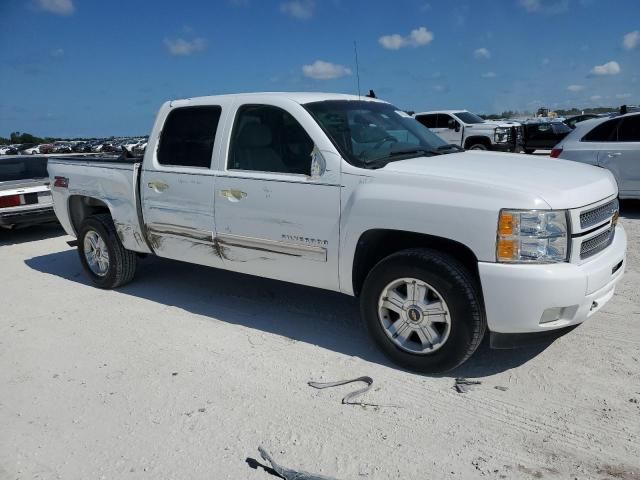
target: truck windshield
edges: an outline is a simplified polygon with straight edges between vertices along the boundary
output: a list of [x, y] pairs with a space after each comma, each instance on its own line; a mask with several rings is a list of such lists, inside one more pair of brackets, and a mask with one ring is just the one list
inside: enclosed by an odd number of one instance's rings
[[389, 162], [414, 157], [442, 154], [457, 149], [454, 147], [448, 148], [447, 143], [406, 113], [389, 104], [375, 101], [355, 100], [331, 100], [308, 103], [304, 105], [323, 129], [346, 160], [353, 165], [366, 168], [382, 167]]
[[4, 182], [20, 180], [41, 179], [48, 177], [47, 168], [47, 159], [42, 157], [34, 158], [21, 158], [0, 158], [0, 182]]
[[482, 118], [475, 114], [470, 112], [458, 112], [454, 114], [454, 115], [460, 119], [463, 123], [468, 124], [473, 124], [484, 123], [484, 120]]

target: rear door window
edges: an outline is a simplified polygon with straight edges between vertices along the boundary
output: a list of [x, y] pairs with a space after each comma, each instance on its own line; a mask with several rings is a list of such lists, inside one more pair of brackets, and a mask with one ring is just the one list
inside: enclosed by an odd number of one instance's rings
[[624, 118], [621, 124], [618, 129], [618, 142], [640, 142], [640, 115], [636, 115], [634, 116]]
[[615, 141], [616, 135], [617, 127], [621, 119], [614, 119], [605, 122], [599, 125], [594, 128], [588, 133], [583, 137], [582, 141], [593, 142], [600, 142]]
[[437, 115], [433, 114], [428, 114], [424, 115], [419, 115], [415, 117], [417, 121], [421, 123], [423, 125], [428, 128], [437, 128]]
[[192, 107], [181, 107], [171, 111], [167, 117], [161, 135], [157, 158], [159, 164], [169, 166], [194, 167], [209, 168], [211, 164], [214, 141], [221, 113], [221, 106], [196, 106]]

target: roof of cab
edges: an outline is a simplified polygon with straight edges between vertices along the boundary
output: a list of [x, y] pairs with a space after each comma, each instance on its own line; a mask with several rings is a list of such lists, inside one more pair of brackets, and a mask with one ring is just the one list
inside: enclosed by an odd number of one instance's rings
[[288, 99], [300, 104], [303, 104], [320, 101], [335, 100], [356, 100], [380, 102], [386, 103], [379, 99], [375, 99], [363, 96], [335, 93], [309, 92], [257, 92], [253, 93], [242, 93], [208, 96], [172, 100], [171, 103], [176, 102], [198, 101], [200, 103], [209, 101], [214, 102], [223, 98], [236, 98], [267, 97]]

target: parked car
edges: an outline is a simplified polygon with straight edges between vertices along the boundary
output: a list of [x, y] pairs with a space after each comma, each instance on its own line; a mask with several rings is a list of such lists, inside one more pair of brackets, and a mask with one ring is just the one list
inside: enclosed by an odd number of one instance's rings
[[18, 154], [18, 150], [13, 146], [9, 145], [4, 145], [6, 146], [0, 146], [0, 155], [14, 155]]
[[559, 143], [564, 137], [573, 130], [563, 122], [543, 122], [534, 120], [523, 123], [523, 142], [522, 146], [525, 153], [532, 154], [535, 150], [540, 149], [549, 150]]
[[56, 143], [55, 145], [54, 143], [54, 148], [52, 153], [60, 154], [67, 153], [72, 153], [73, 151], [70, 145], [65, 143]]
[[566, 159], [598, 166], [609, 170], [616, 179], [620, 198], [640, 198], [640, 113], [630, 113], [612, 118], [601, 118], [584, 121], [577, 124], [575, 129], [554, 148], [551, 153], [551, 157]]
[[72, 148], [73, 152], [80, 153], [90, 153], [91, 151], [91, 146], [87, 143], [76, 143]]
[[599, 117], [599, 115], [595, 114], [581, 114], [583, 115], [578, 115], [568, 118], [564, 120], [564, 123], [572, 129], [574, 129], [577, 123]]
[[56, 221], [49, 185], [49, 180], [47, 170], [47, 161], [46, 157], [21, 156], [0, 158], [0, 227], [6, 228], [52, 222]]
[[37, 145], [35, 146], [29, 147], [24, 149], [22, 152], [23, 154], [32, 155], [38, 154], [40, 153], [39, 146]]
[[39, 152], [42, 154], [47, 154], [54, 153], [55, 149], [55, 145], [53, 144], [43, 144], [39, 146]]
[[167, 102], [160, 109], [143, 159], [99, 157], [52, 157], [49, 166], [56, 214], [69, 235], [76, 237], [80, 262], [96, 287], [115, 288], [133, 280], [138, 254], [150, 254], [339, 292], [360, 297], [362, 316], [373, 339], [390, 358], [409, 369], [433, 372], [454, 368], [472, 355], [488, 328], [492, 346], [504, 348], [558, 336], [586, 320], [611, 298], [625, 266], [626, 234], [617, 222], [616, 183], [610, 172], [592, 166], [505, 153], [466, 151], [448, 144], [403, 111], [383, 101], [349, 95], [318, 93], [270, 93], [214, 96]]
[[476, 115], [466, 110], [448, 110], [446, 111], [434, 111], [418, 113], [413, 115], [419, 122], [431, 130], [447, 142], [471, 150], [519, 151], [522, 133], [521, 125], [516, 122], [505, 122], [487, 121]]

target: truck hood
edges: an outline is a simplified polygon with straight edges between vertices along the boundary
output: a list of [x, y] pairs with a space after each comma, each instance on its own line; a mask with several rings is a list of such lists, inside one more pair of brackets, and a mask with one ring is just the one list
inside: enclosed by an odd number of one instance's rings
[[[398, 174], [421, 181], [428, 177], [435, 181], [445, 181], [449, 184], [460, 184], [465, 188], [478, 187], [496, 197], [504, 197], [505, 201], [518, 199], [520, 204], [505, 204], [505, 208], [540, 208], [540, 200], [548, 204], [547, 208], [558, 209], [578, 208], [617, 194], [617, 185], [613, 176], [608, 170], [580, 163], [546, 157], [532, 157], [527, 155], [476, 151], [468, 151], [459, 153], [409, 159], [389, 163], [382, 170], [391, 174]], [[521, 205], [529, 198], [529, 206]]]
[[502, 127], [507, 128], [520, 126], [520, 124], [518, 123], [495, 122], [489, 121], [485, 121], [484, 123], [474, 124], [465, 126], [465, 130], [478, 131], [489, 131], [493, 132], [497, 127]]

